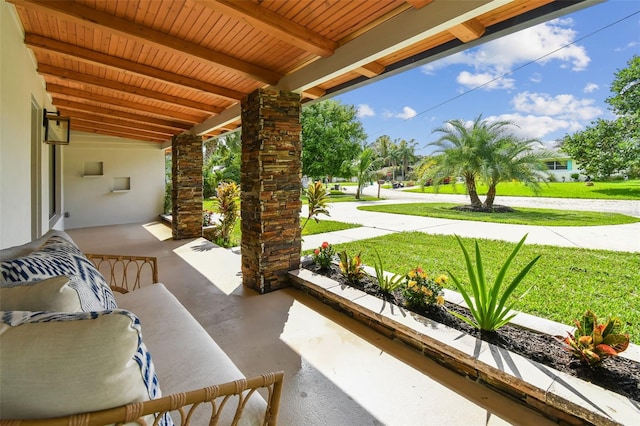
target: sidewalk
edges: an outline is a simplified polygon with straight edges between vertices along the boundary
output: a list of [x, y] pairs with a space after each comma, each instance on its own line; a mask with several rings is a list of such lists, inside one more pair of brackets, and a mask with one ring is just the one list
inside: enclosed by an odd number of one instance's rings
[[[376, 203], [436, 202], [465, 202], [464, 196], [407, 193], [395, 190], [381, 190], [381, 197], [393, 196], [397, 199], [372, 202], [331, 203], [330, 217], [320, 216], [320, 220], [327, 219], [363, 225], [363, 227], [303, 237], [303, 250], [318, 247], [324, 240], [334, 244], [375, 237], [395, 232], [414, 231], [443, 235], [451, 235], [456, 234], [464, 237], [494, 239], [518, 242], [524, 234], [528, 233], [527, 243], [583, 248], [633, 252], [640, 252], [640, 222], [631, 224], [604, 226], [571, 227], [567, 226], [558, 227], [502, 224], [486, 222], [440, 219], [424, 217], [364, 211], [358, 210], [358, 206]], [[532, 207], [545, 208], [555, 208], [567, 206], [575, 210], [616, 211], [640, 217], [640, 202], [619, 200], [578, 200], [513, 197], [503, 197], [496, 200], [496, 204], [506, 204], [512, 206], [522, 206], [527, 203]], [[377, 186], [365, 188], [365, 195], [375, 195]], [[306, 215], [306, 205], [301, 214]]]

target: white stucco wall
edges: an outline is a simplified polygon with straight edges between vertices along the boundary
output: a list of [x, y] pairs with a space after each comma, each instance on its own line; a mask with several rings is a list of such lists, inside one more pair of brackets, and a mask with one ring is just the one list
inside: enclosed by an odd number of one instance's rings
[[[0, 0], [0, 248], [20, 244], [31, 240], [31, 130], [31, 103], [33, 98], [40, 108], [52, 110], [49, 98], [45, 91], [44, 81], [36, 72], [35, 62], [31, 52], [23, 45], [24, 34], [13, 5], [7, 4], [4, 0]], [[48, 150], [46, 145], [41, 144], [42, 212], [42, 232], [49, 230], [48, 206]]]
[[[70, 215], [65, 218], [65, 229], [118, 224], [144, 222], [156, 220], [161, 213], [164, 193], [164, 152], [159, 144], [142, 142], [80, 132], [72, 132], [70, 145], [64, 147], [64, 181], [65, 206], [64, 211]], [[102, 162], [103, 176], [84, 177], [86, 164], [94, 164]], [[114, 178], [130, 178], [130, 191], [113, 192]]]

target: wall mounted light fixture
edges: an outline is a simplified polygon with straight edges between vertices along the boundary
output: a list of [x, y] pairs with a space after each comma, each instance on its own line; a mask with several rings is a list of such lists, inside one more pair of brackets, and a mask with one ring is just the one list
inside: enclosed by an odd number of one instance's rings
[[44, 143], [51, 144], [68, 145], [70, 141], [70, 117], [64, 117], [59, 115], [59, 112], [53, 113], [48, 113], [46, 109], [44, 109], [43, 125], [45, 128], [45, 134]]

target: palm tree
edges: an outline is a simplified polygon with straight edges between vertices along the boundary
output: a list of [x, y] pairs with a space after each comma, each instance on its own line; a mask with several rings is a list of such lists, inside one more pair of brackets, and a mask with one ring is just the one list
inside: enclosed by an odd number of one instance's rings
[[416, 158], [415, 153], [415, 146], [417, 143], [413, 138], [408, 143], [406, 140], [402, 139], [397, 146], [396, 150], [394, 151], [394, 155], [402, 165], [402, 172], [403, 180], [405, 180], [407, 175], [409, 163], [415, 161]]
[[[445, 177], [460, 176], [464, 178], [466, 189], [474, 209], [492, 209], [498, 183], [505, 180], [517, 179], [535, 190], [539, 190], [538, 180], [544, 176], [545, 164], [541, 161], [548, 153], [534, 151], [533, 145], [540, 142], [534, 139], [525, 140], [515, 137], [506, 127], [514, 124], [508, 121], [487, 122], [479, 115], [469, 127], [464, 121], [457, 119], [448, 121], [446, 125], [433, 131], [443, 133], [437, 141], [429, 144], [438, 148], [434, 166], [428, 170], [429, 177], [433, 179], [434, 186], [439, 186]], [[480, 178], [490, 187], [484, 205], [477, 194], [476, 182]]]
[[352, 170], [355, 175], [357, 179], [358, 184], [355, 198], [360, 200], [360, 195], [365, 182], [371, 179], [373, 172], [373, 162], [374, 153], [373, 149], [369, 148], [365, 148], [360, 154], [356, 160], [352, 164]]
[[389, 161], [389, 154], [393, 143], [388, 135], [385, 135], [378, 137], [374, 143], [374, 148], [378, 158], [383, 161], [383, 167], [388, 165]]

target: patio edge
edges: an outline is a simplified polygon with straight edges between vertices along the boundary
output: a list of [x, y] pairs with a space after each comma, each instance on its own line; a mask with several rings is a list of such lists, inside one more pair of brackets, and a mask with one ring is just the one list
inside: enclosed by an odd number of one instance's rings
[[448, 368], [513, 398], [548, 417], [566, 424], [583, 424], [587, 422], [598, 425], [620, 425], [633, 424], [640, 416], [640, 406], [630, 399], [575, 377], [548, 367], [411, 312], [350, 287], [342, 287], [338, 282], [305, 269], [289, 271], [289, 277], [295, 287], [374, 329], [392, 340], [398, 340]]

